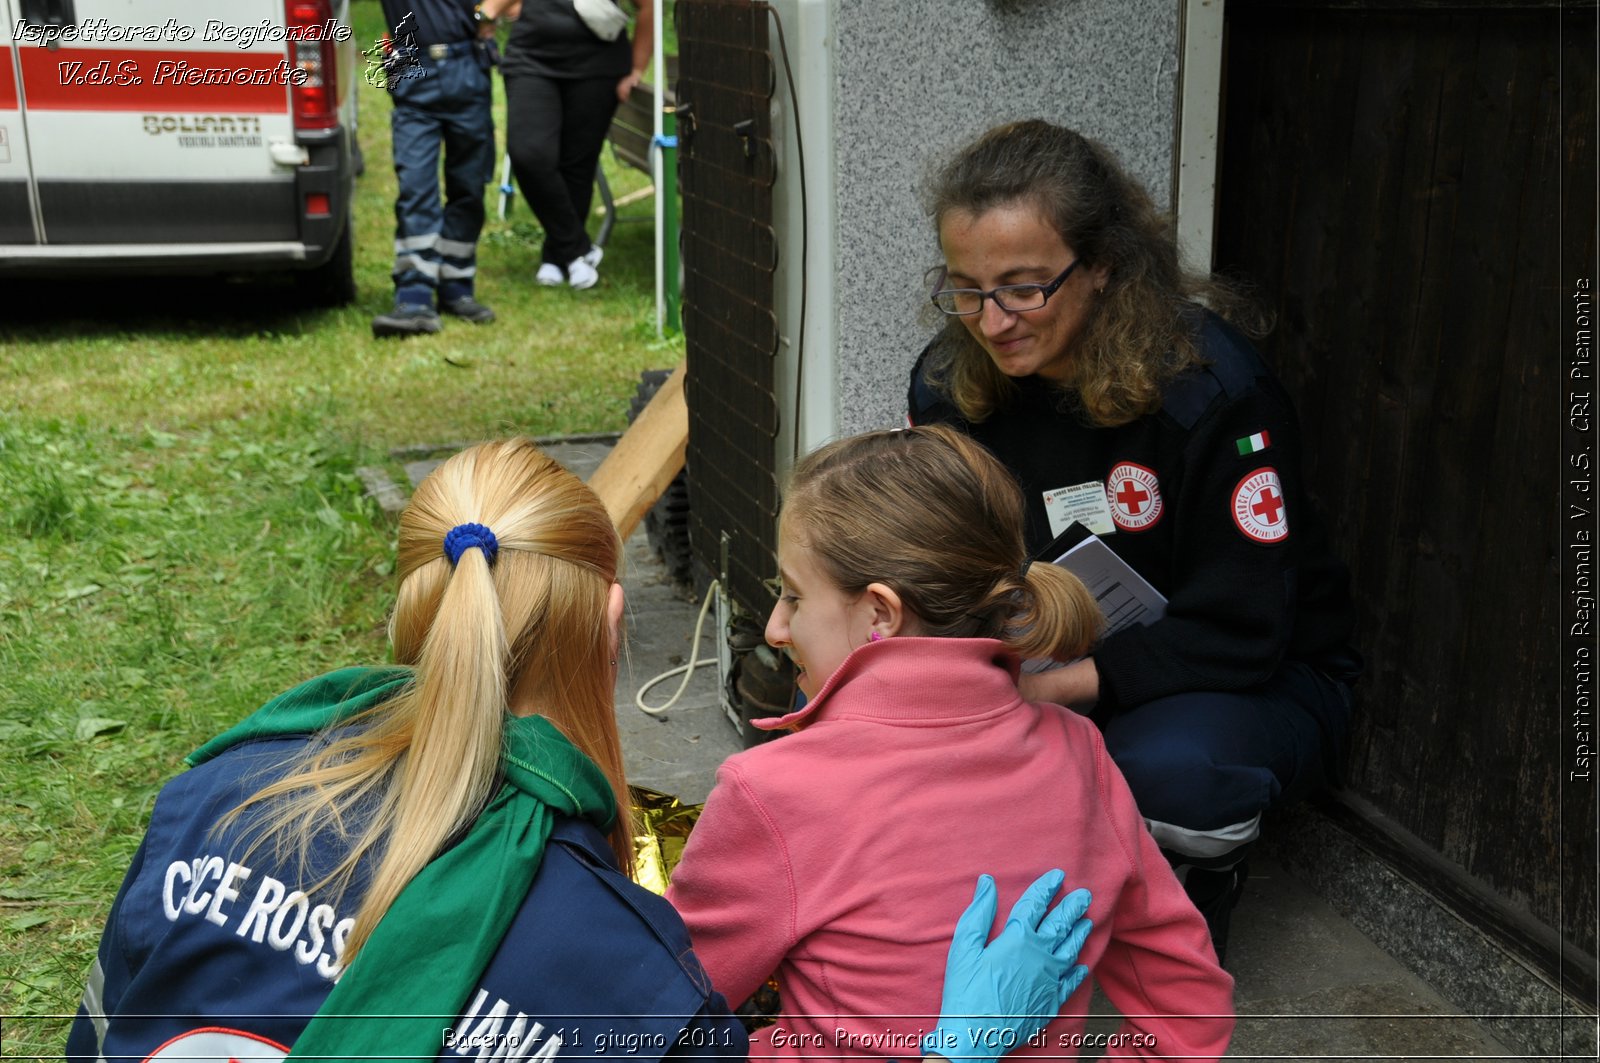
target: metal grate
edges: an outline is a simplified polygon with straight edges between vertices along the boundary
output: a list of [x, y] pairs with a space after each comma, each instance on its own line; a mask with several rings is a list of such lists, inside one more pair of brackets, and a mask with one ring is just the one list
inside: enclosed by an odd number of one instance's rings
[[772, 189], [775, 177], [770, 117], [775, 71], [768, 46], [768, 4], [736, 0], [679, 0], [675, 7], [679, 46], [678, 124], [683, 215], [683, 316], [688, 362], [686, 396], [689, 408], [688, 476], [690, 492], [690, 539], [696, 559], [715, 573], [722, 568], [722, 537], [728, 535], [728, 594], [753, 615], [766, 616], [775, 601], [765, 582], [776, 574], [776, 437], [779, 425], [774, 366], [779, 344], [774, 304], [774, 276], [778, 254], [772, 223]]

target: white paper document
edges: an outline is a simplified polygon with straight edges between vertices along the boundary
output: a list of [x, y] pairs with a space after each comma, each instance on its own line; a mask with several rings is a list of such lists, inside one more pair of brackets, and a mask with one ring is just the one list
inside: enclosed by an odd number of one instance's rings
[[1167, 599], [1098, 538], [1091, 537], [1083, 540], [1054, 562], [1078, 576], [1097, 600], [1106, 619], [1104, 635], [1108, 636], [1133, 624], [1148, 625], [1164, 617]]
[[[1102, 638], [1133, 624], [1147, 626], [1164, 617], [1167, 599], [1098, 538], [1090, 536], [1071, 548], [1053, 562], [1077, 575], [1097, 601], [1106, 619]], [[1043, 658], [1034, 658], [1023, 662], [1021, 670], [1025, 674], [1049, 671], [1069, 663]]]

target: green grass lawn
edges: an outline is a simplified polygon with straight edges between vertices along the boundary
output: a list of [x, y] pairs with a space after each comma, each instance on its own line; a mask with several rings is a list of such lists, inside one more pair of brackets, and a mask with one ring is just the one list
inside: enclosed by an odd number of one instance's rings
[[[501, 318], [485, 328], [449, 319], [435, 338], [377, 341], [370, 336], [369, 318], [389, 306], [394, 178], [389, 164], [388, 102], [381, 91], [361, 85], [361, 139], [369, 167], [356, 195], [358, 302], [338, 311], [298, 311], [280, 283], [154, 279], [8, 285], [0, 340], [0, 799], [0, 1007], [5, 1055], [57, 1054], [77, 1000], [107, 909], [136, 846], [156, 791], [197, 744], [287, 685], [332, 666], [386, 659], [384, 624], [390, 596], [392, 529], [364, 496], [354, 469], [387, 462], [389, 447], [524, 433], [543, 435], [620, 429], [640, 369], [675, 364], [682, 345], [655, 339], [651, 202], [628, 207], [608, 246], [598, 288], [582, 293], [534, 286], [540, 232], [520, 200], [505, 223], [490, 217], [479, 251], [479, 295]], [[376, 39], [383, 20], [376, 0], [358, 0], [354, 28], [360, 41]], [[618, 196], [647, 183], [643, 175], [609, 166]]]

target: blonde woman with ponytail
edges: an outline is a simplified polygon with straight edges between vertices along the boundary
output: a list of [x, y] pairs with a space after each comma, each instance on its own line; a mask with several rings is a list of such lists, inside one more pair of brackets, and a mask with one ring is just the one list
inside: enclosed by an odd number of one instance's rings
[[[805, 707], [757, 726], [796, 731], [725, 761], [669, 891], [716, 990], [741, 1000], [775, 969], [784, 997], [785, 1023], [752, 1034], [752, 1055], [803, 1055], [820, 1043], [835, 1052], [893, 1056], [914, 1045], [940, 998], [935, 963], [946, 942], [938, 913], [959, 905], [972, 872], [991, 871], [1001, 891], [1022, 889], [1043, 861], [1092, 893], [1092, 930], [1080, 956], [1126, 1021], [1106, 1055], [1190, 1058], [1221, 1056], [1233, 1031], [1231, 980], [1215, 962], [1204, 924], [1150, 836], [1093, 723], [1063, 707], [1024, 701], [1016, 686], [1022, 658], [1080, 656], [1095, 642], [1101, 611], [1081, 582], [1061, 568], [1026, 560], [1020, 493], [1005, 469], [980, 444], [938, 426], [864, 435], [829, 444], [799, 462], [780, 519], [781, 596], [767, 624], [767, 641], [794, 659]], [[1084, 1031], [1088, 986], [1018, 1055], [1074, 1056]], [[895, 902], [908, 895], [925, 901], [914, 909]]]
[[[746, 1033], [708, 984], [672, 907], [625, 878], [633, 857], [626, 781], [612, 708], [623, 604], [619, 541], [602, 505], [584, 485], [526, 439], [480, 444], [449, 459], [423, 482], [399, 520], [398, 598], [390, 625], [396, 667], [343, 669], [297, 685], [200, 749], [157, 799], [146, 836], [113, 906], [66, 1053], [69, 1059], [441, 1059], [548, 1060], [558, 1056], [745, 1057]], [[981, 890], [951, 950], [952, 1014], [1024, 1015], [1057, 1005], [1071, 989], [1083, 904], [1047, 907], [1062, 875], [1055, 871], [1023, 897], [1006, 937], [985, 948], [994, 895]], [[1040, 1024], [996, 1019], [953, 1024], [959, 1039], [1025, 1036]]]

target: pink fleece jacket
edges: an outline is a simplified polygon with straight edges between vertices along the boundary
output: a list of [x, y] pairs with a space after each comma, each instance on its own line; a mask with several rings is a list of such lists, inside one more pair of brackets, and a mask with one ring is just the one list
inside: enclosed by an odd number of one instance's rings
[[[1233, 1032], [1232, 979], [1217, 965], [1205, 926], [1157, 848], [1092, 722], [1059, 706], [1023, 702], [1017, 693], [1015, 660], [997, 640], [894, 637], [853, 652], [805, 709], [768, 725], [802, 724], [803, 730], [728, 758], [689, 841], [668, 892], [716, 989], [737, 1005], [777, 972], [785, 1016], [752, 1037], [751, 1055], [919, 1058], [919, 1037], [936, 1023], [949, 938], [981, 872], [995, 876], [1000, 898], [995, 933], [1026, 886], [1051, 866], [1066, 870], [1065, 889], [1091, 888], [1093, 931], [1079, 957], [1127, 1020], [1104, 1048], [1107, 1057], [1220, 1057]], [[1081, 1043], [1091, 986], [1086, 982], [1044, 1033], [1015, 1054], [1072, 1056]]]

